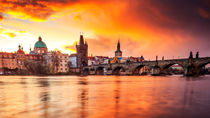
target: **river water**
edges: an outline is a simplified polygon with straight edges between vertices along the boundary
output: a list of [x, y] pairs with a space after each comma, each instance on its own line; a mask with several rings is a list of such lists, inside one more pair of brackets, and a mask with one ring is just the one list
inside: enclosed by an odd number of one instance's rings
[[157, 76], [92, 76], [83, 77], [73, 76], [51, 76], [47, 77], [29, 76], [0, 76], [0, 118], [210, 118], [210, 76], [194, 77], [190, 78], [179, 76], [163, 76], [165, 77]]

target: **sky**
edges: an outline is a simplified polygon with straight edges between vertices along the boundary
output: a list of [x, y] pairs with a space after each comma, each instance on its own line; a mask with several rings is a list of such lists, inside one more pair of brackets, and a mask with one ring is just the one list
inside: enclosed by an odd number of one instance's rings
[[120, 40], [121, 48], [124, 57], [132, 56], [137, 57], [142, 55], [147, 59], [155, 59], [156, 54], [160, 59], [163, 55], [165, 59], [178, 58], [185, 58], [189, 56], [189, 52], [192, 51], [195, 53], [199, 50], [200, 56], [205, 57], [210, 56], [210, 0], [0, 0], [0, 50], [2, 51], [13, 52], [17, 50], [19, 44], [23, 46], [25, 52], [29, 52], [29, 47], [33, 48], [40, 35], [46, 44], [47, 44], [48, 50], [58, 50], [70, 54], [75, 53], [75, 45], [79, 40], [79, 36], [82, 32], [89, 46], [89, 55], [98, 56], [114, 56], [114, 52], [117, 47], [117, 41]]

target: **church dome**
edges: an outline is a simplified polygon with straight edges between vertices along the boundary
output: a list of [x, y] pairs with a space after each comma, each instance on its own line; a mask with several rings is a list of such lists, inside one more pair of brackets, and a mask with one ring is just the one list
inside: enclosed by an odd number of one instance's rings
[[43, 42], [41, 37], [38, 38], [40, 39], [36, 42], [34, 47], [37, 48], [47, 48], [46, 44]]
[[35, 52], [34, 51], [30, 51], [29, 55], [30, 54], [35, 54]]

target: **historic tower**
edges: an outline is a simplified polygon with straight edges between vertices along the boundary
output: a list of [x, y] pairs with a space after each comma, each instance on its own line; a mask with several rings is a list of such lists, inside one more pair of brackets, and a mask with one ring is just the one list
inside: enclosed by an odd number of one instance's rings
[[84, 44], [84, 40], [83, 35], [80, 35], [80, 38], [79, 45], [76, 45], [77, 55], [77, 67], [80, 68], [84, 66], [87, 66], [88, 64], [88, 45], [86, 41], [85, 42]]
[[122, 51], [120, 49], [120, 43], [118, 39], [117, 50], [115, 52], [115, 57], [122, 57]]

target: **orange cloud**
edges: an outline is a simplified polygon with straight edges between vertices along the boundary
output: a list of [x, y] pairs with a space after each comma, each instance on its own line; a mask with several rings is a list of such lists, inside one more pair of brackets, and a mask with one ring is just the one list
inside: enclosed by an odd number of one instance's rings
[[4, 18], [0, 13], [0, 20], [1, 22]]
[[[94, 1], [94, 5], [96, 3], [101, 3], [94, 0], [87, 0], [89, 1], [83, 0], [64, 0], [60, 1], [56, 0], [49, 0], [45, 1], [41, 0], [2, 0], [4, 1], [0, 1], [0, 12], [11, 15], [12, 16], [16, 18], [24, 19], [28, 20], [37, 21], [45, 21], [51, 16], [55, 15], [56, 13], [66, 9], [68, 9], [72, 6], [76, 4], [80, 4], [93, 3]], [[107, 3], [103, 0], [100, 2]]]
[[20, 31], [16, 30], [3, 27], [0, 25], [0, 36], [2, 36], [8, 38], [14, 38], [23, 34], [27, 34], [27, 32], [25, 31]]

